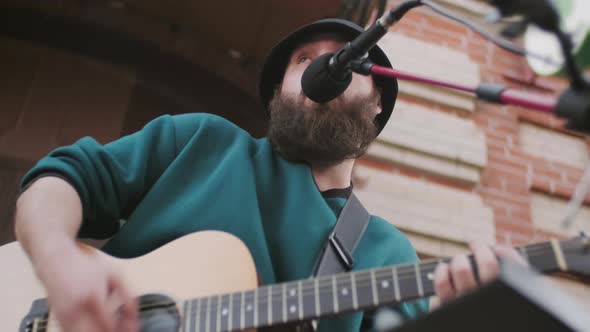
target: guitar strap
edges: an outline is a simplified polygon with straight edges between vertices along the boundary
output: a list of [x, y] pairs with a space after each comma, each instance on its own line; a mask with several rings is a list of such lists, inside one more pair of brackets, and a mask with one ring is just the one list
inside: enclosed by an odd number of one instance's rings
[[[342, 272], [350, 271], [354, 265], [353, 254], [365, 231], [371, 216], [353, 193], [351, 193], [338, 218], [336, 224], [319, 254], [313, 270], [312, 277], [334, 274]], [[311, 330], [315, 331], [317, 328], [317, 320], [311, 321]]]
[[317, 259], [312, 276], [314, 277], [350, 271], [354, 265], [352, 256], [369, 222], [370, 215], [353, 193], [351, 193], [340, 214], [334, 227]]

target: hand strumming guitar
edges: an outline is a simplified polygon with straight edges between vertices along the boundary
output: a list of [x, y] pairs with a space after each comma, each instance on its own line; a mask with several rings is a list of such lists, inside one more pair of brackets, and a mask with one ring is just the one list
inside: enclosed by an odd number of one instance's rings
[[119, 275], [93, 255], [86, 251], [76, 243], [75, 236], [81, 222], [82, 208], [78, 195], [68, 183], [56, 177], [47, 177], [39, 180], [21, 195], [17, 203], [16, 224], [17, 237], [31, 258], [38, 277], [46, 289], [51, 310], [57, 319], [63, 331], [68, 332], [82, 331], [93, 332], [139, 331], [136, 300], [130, 293]]

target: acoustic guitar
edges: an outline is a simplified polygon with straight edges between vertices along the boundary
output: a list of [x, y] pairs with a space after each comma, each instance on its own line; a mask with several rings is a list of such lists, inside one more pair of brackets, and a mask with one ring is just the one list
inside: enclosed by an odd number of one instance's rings
[[[440, 260], [370, 269], [258, 287], [257, 276], [252, 257], [243, 243], [231, 234], [215, 231], [205, 231], [184, 236], [146, 255], [133, 259], [117, 259], [95, 250], [91, 252], [118, 269], [133, 292], [138, 294], [142, 331], [229, 331], [278, 326], [360, 310], [364, 310], [434, 295], [433, 271]], [[31, 264], [19, 244], [15, 242], [0, 247], [0, 260], [5, 268], [0, 275], [0, 287], [3, 300], [0, 306], [0, 331], [59, 332], [60, 328], [47, 305], [43, 288], [35, 276]], [[556, 240], [516, 248], [534, 268], [546, 273], [561, 272], [590, 276], [590, 238], [582, 235], [565, 241]], [[198, 256], [192, 253], [207, 253]]]

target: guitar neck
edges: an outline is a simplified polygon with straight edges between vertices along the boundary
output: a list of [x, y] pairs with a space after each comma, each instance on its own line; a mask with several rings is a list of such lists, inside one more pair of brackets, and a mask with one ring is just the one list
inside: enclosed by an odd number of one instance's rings
[[[437, 264], [449, 260], [431, 260], [418, 264], [407, 264], [339, 274], [266, 286], [250, 291], [207, 297], [186, 301], [184, 307], [186, 331], [191, 331], [191, 326], [198, 330], [214, 325], [223, 330], [229, 331], [238, 329], [255, 328], [331, 316], [353, 311], [370, 309], [385, 305], [394, 305], [402, 302], [434, 295], [433, 275]], [[544, 273], [559, 271], [561, 251], [557, 242], [546, 242], [516, 248], [531, 266]]]

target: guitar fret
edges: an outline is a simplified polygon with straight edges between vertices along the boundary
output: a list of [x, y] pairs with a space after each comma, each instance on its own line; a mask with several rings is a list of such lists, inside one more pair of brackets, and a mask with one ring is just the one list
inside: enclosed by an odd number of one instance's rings
[[393, 288], [394, 290], [392, 278], [393, 280], [392, 270], [389, 268], [381, 268], [376, 270], [375, 271], [375, 285], [377, 297], [376, 299], [377, 305], [385, 303], [394, 303], [395, 300]]
[[420, 278], [422, 285], [423, 296], [429, 296], [435, 294], [434, 287], [434, 270], [437, 266], [431, 262], [432, 263], [426, 263], [421, 265], [420, 270]]
[[240, 316], [240, 330], [244, 330], [245, 328], [245, 291], [242, 291], [241, 294]]
[[216, 323], [215, 330], [220, 330], [221, 324], [221, 307], [222, 297], [220, 294], [217, 299], [218, 303], [217, 304]]
[[415, 271], [414, 264], [410, 265], [402, 265], [397, 268], [398, 274], [398, 280], [400, 292], [400, 297], [405, 300], [413, 299], [418, 297], [419, 292], [416, 277]]
[[193, 325], [193, 329], [189, 329], [189, 331], [196, 331], [199, 327], [200, 322], [201, 324], [201, 298], [199, 298], [195, 301], [197, 301], [197, 311], [196, 318], [195, 315], [191, 315], [191, 320], [192, 322], [193, 318], [194, 317]]
[[559, 268], [562, 272], [566, 272], [568, 269], [567, 264], [564, 258], [564, 256], [561, 247], [559, 243], [556, 239], [552, 239], [550, 242], [555, 256], [555, 258]]
[[398, 279], [397, 270], [395, 267], [392, 267], [392, 272], [394, 287], [394, 297], [395, 299], [399, 304], [400, 300], [400, 292]]
[[[193, 315], [190, 314], [191, 305], [192, 301], [185, 301], [184, 304], [184, 310], [183, 319], [182, 332], [186, 332], [190, 331], [190, 322]], [[197, 313], [198, 315], [198, 310]]]
[[286, 303], [287, 299], [286, 292], [286, 283], [284, 283], [282, 289], [282, 307], [283, 319], [283, 323], [286, 323], [287, 321], [287, 307]]
[[207, 303], [206, 314], [205, 331], [210, 331], [210, 317], [211, 301], [211, 297], [207, 297]]
[[235, 293], [233, 293], [229, 295], [229, 299], [228, 312], [229, 310], [228, 317], [228, 330], [231, 331], [233, 326], [232, 327], [232, 322], [233, 314], [232, 316], [233, 310], [233, 294]]
[[232, 308], [231, 303], [232, 297], [232, 293], [228, 294], [221, 295], [220, 300], [221, 305], [220, 308], [220, 315], [221, 319], [218, 323], [218, 330], [225, 331], [231, 331], [230, 327], [232, 323], [231, 321], [232, 313]]
[[268, 310], [268, 324], [269, 326], [272, 325], [272, 318], [273, 314], [272, 309], [272, 288], [270, 285], [268, 288]]
[[339, 312], [338, 307], [339, 307], [338, 298], [338, 294], [335, 275], [333, 275], [332, 278], [333, 297], [333, 300], [334, 312], [337, 313]]
[[301, 320], [303, 320], [304, 313], [303, 304], [302, 285], [302, 281], [299, 281], [298, 284], [298, 292], [299, 318]]
[[375, 270], [373, 269], [370, 270], [371, 280], [371, 285], [372, 291], [373, 303], [376, 307], [377, 306], [379, 302], [377, 293], [375, 277]]
[[350, 277], [351, 283], [352, 293], [353, 309], [356, 310], [358, 309], [358, 302], [356, 285], [355, 278], [355, 273], [350, 273]]
[[414, 264], [415, 274], [417, 283], [418, 293], [420, 297], [424, 297], [424, 293], [422, 281], [419, 266], [419, 264]]
[[258, 294], [259, 288], [256, 288], [254, 292], [254, 297], [253, 299], [254, 303], [253, 307], [254, 313], [254, 326], [258, 326], [258, 312], [259, 314], [258, 305]]
[[257, 320], [260, 315], [260, 307], [253, 305], [257, 303], [259, 288], [257, 288], [252, 291], [248, 291], [244, 292], [244, 325], [246, 328], [255, 326], [259, 325]]
[[319, 278], [315, 278], [314, 281], [315, 302], [315, 306], [316, 316], [319, 317], [320, 317], [320, 307], [319, 288]]
[[373, 273], [372, 275], [373, 270], [372, 269], [366, 270], [355, 272], [356, 296], [357, 308], [365, 308], [374, 306], [375, 301], [378, 300], [378, 294], [376, 297], [375, 295], [377, 291], [374, 286], [375, 284], [373, 280], [377, 277]]

